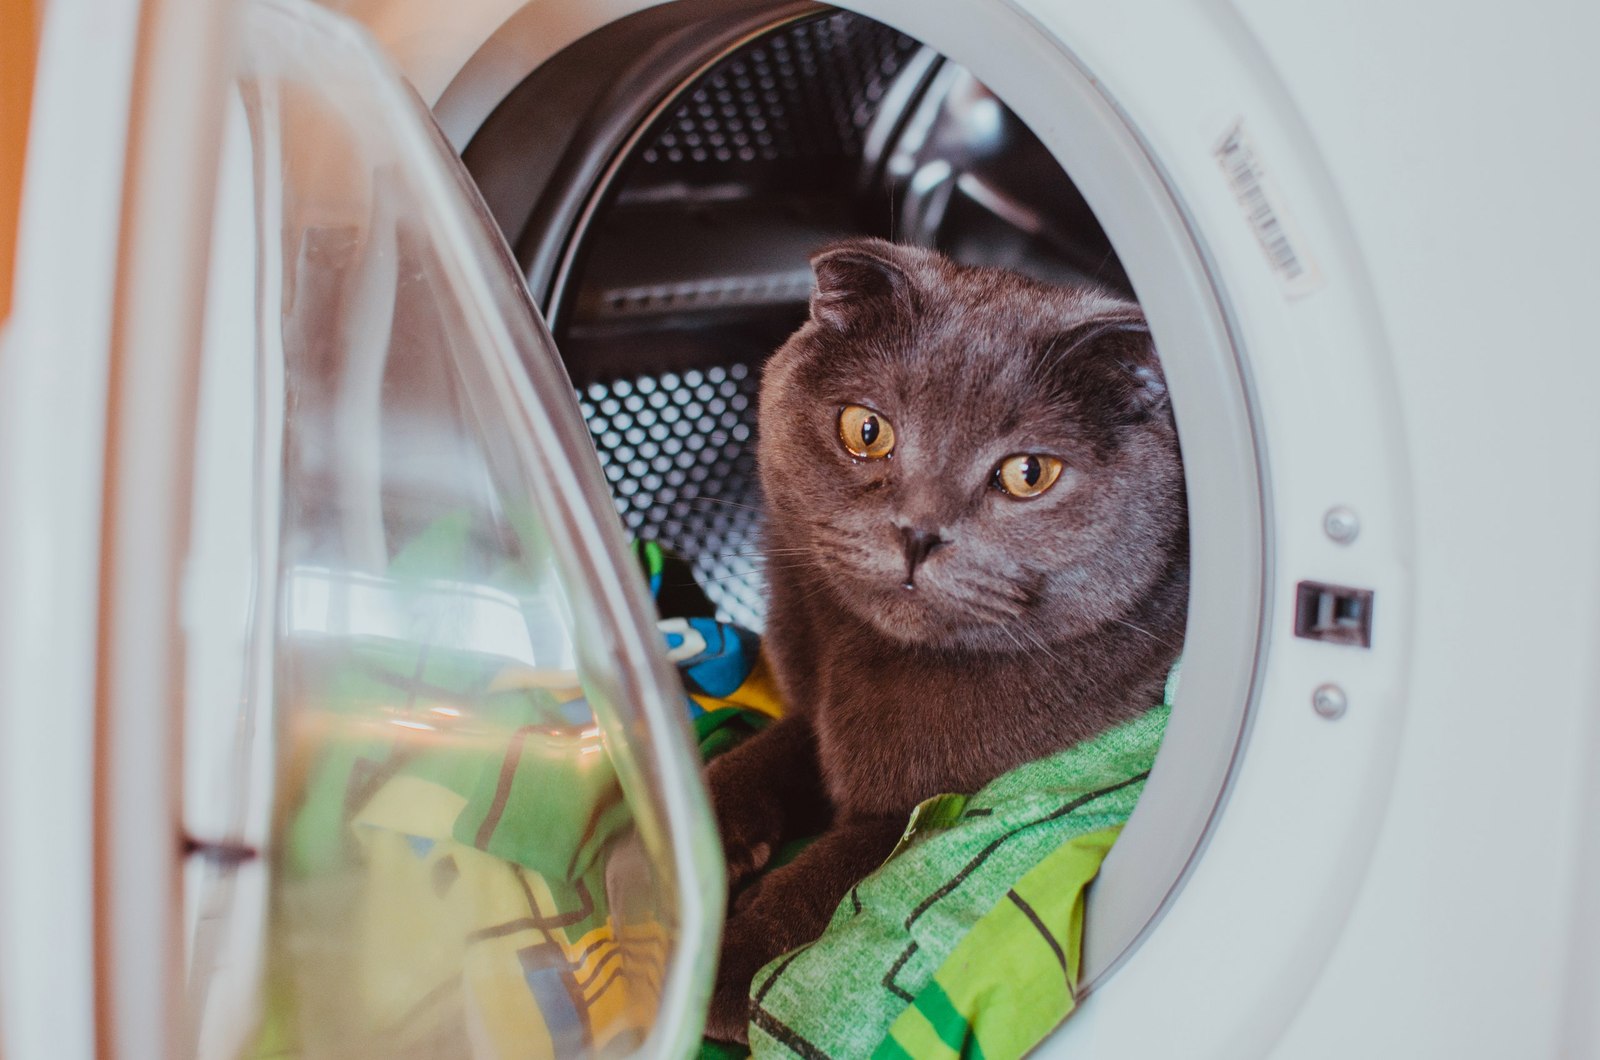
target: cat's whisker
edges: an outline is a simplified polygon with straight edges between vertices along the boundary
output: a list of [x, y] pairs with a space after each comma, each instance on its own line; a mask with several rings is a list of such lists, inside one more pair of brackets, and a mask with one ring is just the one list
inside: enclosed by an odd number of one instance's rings
[[749, 578], [762, 572], [752, 570], [717, 576], [696, 579], [695, 584], [700, 586], [740, 580]]
[[988, 619], [1002, 624], [1015, 620], [1019, 615], [1019, 611], [1006, 609], [978, 598], [965, 598], [957, 596], [954, 599], [976, 617]]
[[744, 562], [737, 562], [729, 560], [698, 563], [691, 569], [695, 577], [710, 576], [722, 571], [733, 573], [746, 572], [758, 572], [766, 568], [766, 563], [757, 562], [748, 557], [740, 557]]
[[715, 553], [716, 558], [725, 558], [766, 557], [796, 555], [810, 555], [812, 550], [803, 548], [778, 549], [758, 548], [726, 550]]
[[1115, 250], [1108, 249], [1104, 256], [1101, 258], [1099, 263], [1091, 274], [1091, 278], [1097, 280], [1102, 280], [1108, 267], [1115, 259]]
[[997, 624], [997, 628], [1007, 636], [1016, 647], [1019, 654], [1027, 655], [1027, 648], [1011, 629], [1009, 625], [1003, 624]]
[[832, 522], [818, 517], [815, 521], [815, 525], [832, 533], [838, 535], [841, 539], [848, 540], [854, 536], [852, 532]]
[[814, 567], [812, 563], [796, 563], [777, 566], [768, 565], [734, 573], [710, 578], [697, 579], [701, 584], [714, 583], [739, 579], [749, 577], [754, 574], [763, 574], [780, 571]]
[[818, 577], [809, 587], [800, 592], [798, 599], [803, 600], [811, 600], [828, 588], [826, 579], [822, 577]]
[[1129, 629], [1137, 632], [1155, 642], [1164, 646], [1173, 646], [1172, 642], [1153, 633], [1131, 622], [1121, 619], [1112, 619], [1112, 621]]
[[1019, 605], [1025, 605], [1033, 595], [1028, 587], [1003, 579], [998, 586], [991, 586], [992, 590], [1002, 594], [1008, 599], [1012, 600]]
[[697, 563], [703, 563], [709, 560], [734, 560], [763, 561], [773, 559], [784, 559], [798, 556], [815, 557], [814, 550], [806, 548], [781, 549], [731, 550], [710, 553], [704, 553]]
[[1025, 609], [1024, 605], [1026, 601], [1025, 597], [997, 593], [990, 587], [983, 587], [980, 591], [972, 595], [972, 599], [984, 601], [993, 607], [1003, 610], [1014, 617], [1022, 614]]
[[971, 582], [959, 582], [948, 590], [951, 596], [964, 605], [984, 608], [992, 613], [1013, 619], [1021, 616], [1026, 598], [1025, 594], [997, 593], [994, 585], [988, 581], [977, 585]]
[[1055, 650], [1050, 646], [1033, 630], [1023, 627], [1023, 631], [1034, 644], [1038, 650], [1063, 669], [1067, 668], [1067, 664]]
[[691, 507], [698, 507], [719, 505], [763, 514], [765, 510], [762, 506], [754, 505], [716, 496], [702, 495], [691, 498], [686, 498], [683, 502]]
[[1029, 601], [1032, 595], [1028, 589], [1005, 577], [985, 576], [979, 578], [961, 578], [953, 588], [963, 591], [964, 598], [1003, 601], [1019, 613]]

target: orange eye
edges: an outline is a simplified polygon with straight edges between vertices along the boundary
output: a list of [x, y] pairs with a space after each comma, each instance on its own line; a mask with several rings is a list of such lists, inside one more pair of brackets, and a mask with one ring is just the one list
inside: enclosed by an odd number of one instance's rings
[[858, 405], [848, 405], [843, 408], [839, 417], [839, 434], [842, 443], [851, 454], [859, 458], [880, 459], [887, 457], [892, 453], [895, 443], [894, 430], [888, 420], [874, 410]]
[[1051, 488], [1058, 479], [1063, 469], [1063, 462], [1054, 457], [1038, 454], [1021, 454], [1006, 458], [996, 469], [994, 475], [994, 485], [1010, 496], [1019, 499], [1028, 499], [1039, 496]]

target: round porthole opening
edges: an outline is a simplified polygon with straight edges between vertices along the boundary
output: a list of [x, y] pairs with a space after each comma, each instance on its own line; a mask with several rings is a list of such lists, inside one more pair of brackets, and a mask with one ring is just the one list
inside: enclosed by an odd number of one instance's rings
[[[591, 33], [533, 73], [487, 120], [464, 153], [547, 312], [626, 529], [680, 555], [717, 616], [761, 629], [764, 592], [757, 557], [763, 508], [753, 469], [757, 390], [763, 361], [805, 317], [812, 250], [839, 237], [869, 235], [936, 248], [961, 263], [1002, 265], [1051, 282], [1090, 282], [1137, 301], [1146, 312], [1169, 387], [1183, 449], [1193, 575], [1182, 674], [1166, 739], [1141, 801], [1091, 891], [1082, 982], [1093, 990], [1155, 926], [1199, 853], [1224, 798], [1254, 695], [1269, 550], [1263, 514], [1265, 490], [1246, 381], [1201, 251], [1187, 230], [1180, 205], [1104, 88], [1066, 53], [1024, 85], [993, 43], [924, 45], [916, 10], [861, 3], [867, 13], [746, 3], [715, 8], [685, 0], [626, 16]], [[640, 55], [610, 72], [607, 90], [569, 95], [569, 113], [530, 122], [530, 109], [586, 55]], [[669, 69], [638, 43], [643, 33], [698, 42]], [[554, 161], [546, 150], [553, 127], [565, 147]]]

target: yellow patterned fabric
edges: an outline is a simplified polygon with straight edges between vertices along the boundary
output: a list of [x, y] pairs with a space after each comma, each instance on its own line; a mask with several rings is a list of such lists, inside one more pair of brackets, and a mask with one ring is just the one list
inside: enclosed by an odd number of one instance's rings
[[[287, 734], [286, 774], [299, 793], [276, 852], [269, 1012], [258, 1055], [423, 1057], [463, 1055], [551, 1059], [624, 1054], [637, 1048], [656, 1021], [677, 927], [660, 919], [674, 907], [648, 857], [599, 719], [608, 713], [588, 700], [575, 672], [532, 670], [501, 658], [412, 639], [369, 638], [294, 664], [316, 676], [314, 708], [289, 714], [303, 730]], [[663, 640], [685, 683], [685, 711], [708, 750], [746, 735], [777, 710], [776, 696], [751, 634], [697, 617], [661, 622]], [[395, 560], [429, 570], [450, 568], [437, 552], [460, 547], [462, 525], [443, 519]]]

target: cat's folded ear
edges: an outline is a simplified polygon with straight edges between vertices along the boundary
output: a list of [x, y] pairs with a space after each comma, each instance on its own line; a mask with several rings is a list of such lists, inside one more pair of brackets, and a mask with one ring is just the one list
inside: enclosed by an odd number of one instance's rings
[[810, 301], [811, 318], [823, 327], [839, 331], [850, 331], [872, 323], [880, 323], [898, 314], [913, 312], [916, 307], [915, 285], [911, 273], [916, 249], [901, 247], [883, 240], [863, 238], [840, 241], [824, 247], [811, 256], [810, 262], [816, 277], [816, 285]]
[[1061, 374], [1069, 392], [1108, 417], [1112, 423], [1127, 424], [1141, 422], [1169, 408], [1168, 391], [1146, 320], [1136, 306], [1118, 305], [1081, 322], [1052, 340], [1049, 356]]

